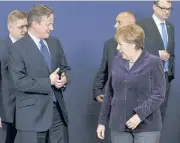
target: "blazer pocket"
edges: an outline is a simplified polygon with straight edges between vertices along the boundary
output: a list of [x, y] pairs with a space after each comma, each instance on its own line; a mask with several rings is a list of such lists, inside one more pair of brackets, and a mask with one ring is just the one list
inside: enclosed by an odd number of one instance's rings
[[19, 106], [20, 108], [34, 105], [36, 102], [36, 98], [35, 97], [31, 97], [33, 98], [24, 99], [20, 101], [20, 105]]

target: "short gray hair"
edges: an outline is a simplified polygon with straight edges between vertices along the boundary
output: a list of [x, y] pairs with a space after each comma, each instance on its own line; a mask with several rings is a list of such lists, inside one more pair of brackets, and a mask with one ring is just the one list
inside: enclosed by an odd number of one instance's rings
[[53, 15], [53, 11], [49, 6], [41, 4], [37, 4], [39, 5], [36, 5], [32, 8], [31, 9], [28, 14], [27, 21], [28, 19], [28, 26], [31, 27], [33, 21], [35, 21], [39, 23], [41, 22], [43, 16], [47, 16], [48, 18], [52, 13]]

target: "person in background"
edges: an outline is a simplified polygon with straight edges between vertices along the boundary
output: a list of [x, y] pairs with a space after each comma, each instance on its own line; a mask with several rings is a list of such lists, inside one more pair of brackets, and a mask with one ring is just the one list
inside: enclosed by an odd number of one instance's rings
[[[93, 88], [93, 95], [95, 100], [101, 103], [103, 101], [104, 93], [105, 86], [108, 79], [108, 76], [111, 70], [112, 63], [113, 59], [118, 52], [117, 52], [119, 47], [117, 43], [114, 39], [115, 38], [112, 38], [106, 41], [105, 42], [103, 52], [103, 56], [102, 60], [101, 65], [95, 77]], [[136, 22], [136, 18], [134, 14], [132, 12], [128, 11], [124, 11], [124, 12], [119, 13], [116, 18], [116, 22], [114, 26], [116, 28], [116, 32], [120, 27], [125, 26], [130, 24], [134, 24]]]
[[8, 58], [9, 52], [12, 47], [13, 43], [25, 36], [27, 32], [27, 15], [25, 12], [18, 10], [13, 10], [8, 16], [7, 25], [9, 33], [9, 34], [5, 39], [0, 41], [0, 62], [1, 68], [0, 66], [1, 78], [1, 94], [2, 98], [0, 98], [1, 102], [0, 113], [1, 122], [0, 135], [1, 143], [13, 143], [15, 138], [16, 133], [15, 124], [15, 107], [16, 91], [9, 76], [8, 62]]
[[145, 33], [145, 50], [149, 52], [149, 53], [157, 56], [160, 57], [163, 62], [165, 76], [166, 78], [166, 94], [164, 102], [161, 105], [161, 113], [162, 121], [164, 121], [165, 113], [166, 113], [166, 109], [169, 97], [170, 85], [171, 82], [174, 78], [175, 64], [174, 59], [175, 61], [174, 47], [175, 49], [174, 32], [174, 26], [168, 21], [167, 20], [170, 15], [173, 8], [172, 7], [172, 1], [168, 0], [155, 0], [153, 4], [153, 8], [154, 12], [151, 18], [146, 18], [136, 23], [142, 27]]

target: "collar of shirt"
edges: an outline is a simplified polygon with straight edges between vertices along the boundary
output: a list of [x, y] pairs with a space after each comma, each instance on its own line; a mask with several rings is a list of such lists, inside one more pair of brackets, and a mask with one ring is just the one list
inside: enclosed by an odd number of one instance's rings
[[164, 21], [160, 21], [160, 19], [158, 19], [158, 18], [154, 13], [152, 17], [153, 18], [156, 24], [156, 25], [160, 25], [162, 23], [166, 24], [165, 19]]
[[14, 39], [10, 34], [9, 36], [10, 40], [11, 38], [12, 43], [14, 43], [18, 40]]
[[165, 19], [163, 22], [159, 20], [155, 14], [154, 13], [152, 17], [155, 22], [159, 32], [161, 36], [162, 37], [163, 37], [162, 34], [162, 30], [161, 23], [164, 23], [165, 25], [165, 29], [167, 34], [167, 38], [168, 40], [168, 36], [166, 24]]
[[[33, 35], [28, 31], [29, 36], [31, 37], [37, 46], [40, 51], [41, 48], [41, 44], [39, 43], [41, 39], [38, 38]], [[47, 47], [48, 49], [48, 46], [45, 40], [44, 39], [42, 40]], [[49, 52], [49, 49], [48, 50]]]

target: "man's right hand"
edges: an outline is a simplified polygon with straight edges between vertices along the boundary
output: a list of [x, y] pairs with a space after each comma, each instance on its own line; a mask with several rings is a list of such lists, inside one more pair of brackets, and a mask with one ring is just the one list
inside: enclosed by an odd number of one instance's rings
[[49, 77], [51, 82], [51, 85], [54, 85], [57, 80], [59, 80], [59, 76], [58, 73], [60, 69], [58, 68], [52, 73], [51, 74]]
[[159, 54], [161, 59], [164, 61], [170, 60], [169, 59], [169, 55], [167, 51], [165, 50], [159, 50]]
[[97, 101], [102, 103], [104, 98], [104, 95], [100, 95], [96, 97], [96, 99]]
[[2, 122], [0, 117], [0, 128], [2, 128]]

